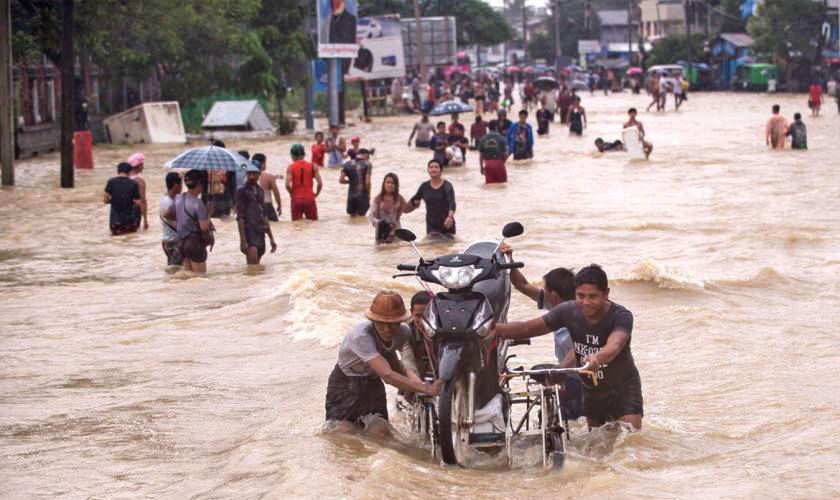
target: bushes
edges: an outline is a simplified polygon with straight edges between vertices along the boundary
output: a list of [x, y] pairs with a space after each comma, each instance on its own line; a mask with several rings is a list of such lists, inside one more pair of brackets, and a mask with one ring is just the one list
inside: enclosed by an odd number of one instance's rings
[[[305, 91], [303, 87], [296, 87], [287, 93], [286, 97], [283, 101], [284, 109], [291, 113], [297, 113], [303, 115], [305, 110]], [[356, 109], [361, 107], [361, 91], [357, 82], [345, 82], [345, 108], [346, 112]], [[316, 114], [326, 115], [328, 110], [328, 96], [326, 92], [320, 92], [315, 94], [315, 108]]]

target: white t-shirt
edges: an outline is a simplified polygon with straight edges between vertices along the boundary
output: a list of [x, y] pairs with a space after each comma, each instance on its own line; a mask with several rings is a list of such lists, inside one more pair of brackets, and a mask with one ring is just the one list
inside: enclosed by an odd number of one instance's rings
[[174, 200], [167, 195], [165, 195], [161, 198], [160, 205], [160, 210], [159, 212], [161, 217], [162, 231], [162, 241], [175, 241], [177, 238], [177, 232], [173, 224], [169, 221], [163, 218], [163, 214], [167, 211], [168, 208], [174, 206]]
[[450, 153], [452, 153], [452, 161], [460, 163], [464, 163], [464, 158], [463, 153], [460, 147], [454, 145], [447, 148]]

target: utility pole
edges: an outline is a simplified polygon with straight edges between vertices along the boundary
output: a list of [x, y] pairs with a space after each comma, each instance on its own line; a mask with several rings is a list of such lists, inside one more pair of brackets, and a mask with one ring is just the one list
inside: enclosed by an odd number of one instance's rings
[[328, 94], [328, 100], [329, 104], [328, 108], [328, 120], [330, 126], [337, 125], [339, 124], [338, 108], [339, 106], [338, 91], [338, 58], [328, 58], [328, 77], [329, 81]]
[[628, 61], [631, 66], [633, 65], [633, 49], [632, 45], [633, 23], [633, 0], [628, 0], [627, 14], [628, 24], [628, 51], [629, 61]]
[[690, 12], [694, 12], [691, 8], [691, 0], [684, 0], [684, 14], [686, 23], [687, 53], [688, 58], [687, 62], [688, 70], [688, 80], [690, 88], [692, 77], [692, 59], [693, 55], [692, 53], [691, 30], [691, 21], [689, 17]]
[[527, 13], [526, 0], [521, 0], [521, 11], [523, 34], [523, 61], [527, 62], [528, 58], [527, 35]]
[[554, 32], [555, 54], [555, 75], [559, 77], [560, 67], [560, 56], [562, 55], [562, 51], [560, 39], [560, 16], [561, 0], [555, 0], [554, 7]]
[[420, 9], [419, 8], [418, 0], [413, 0], [413, 7], [415, 19], [415, 41], [417, 45], [419, 78], [420, 79], [421, 94], [426, 83], [426, 76], [424, 58], [424, 50], [421, 27]]
[[74, 0], [62, 0], [61, 9], [62, 26], [61, 43], [61, 188], [74, 188], [73, 141], [75, 97], [74, 89], [75, 85], [74, 65], [75, 61], [73, 42], [74, 35], [73, 30]]
[[0, 51], [0, 95], [0, 163], [2, 163], [2, 186], [14, 186], [14, 124], [12, 108], [12, 67], [11, 44], [11, 0], [0, 0]]

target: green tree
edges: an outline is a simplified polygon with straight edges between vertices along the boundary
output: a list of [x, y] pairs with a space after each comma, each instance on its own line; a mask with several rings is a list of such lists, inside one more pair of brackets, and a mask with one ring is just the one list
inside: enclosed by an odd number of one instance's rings
[[772, 54], [782, 65], [788, 65], [795, 61], [806, 61], [812, 58], [818, 45], [821, 25], [825, 19], [825, 4], [809, 0], [766, 0], [758, 8], [755, 15], [750, 18], [747, 24], [747, 29], [753, 39], [752, 49], [758, 53]]
[[723, 15], [723, 20], [720, 31], [723, 33], [741, 33], [746, 31], [746, 22], [741, 16], [741, 12], [740, 7], [744, 0], [721, 0], [719, 8]]
[[460, 46], [474, 45], [485, 46], [496, 45], [513, 39], [517, 33], [514, 29], [500, 13], [494, 10], [487, 4], [481, 0], [460, 0], [455, 8], [453, 13], [456, 18], [457, 41]]
[[554, 65], [555, 54], [555, 50], [553, 38], [550, 38], [546, 33], [536, 33], [528, 42], [528, 54], [530, 59], [544, 59], [548, 65]]
[[[645, 61], [647, 66], [666, 64], [673, 64], [680, 60], [688, 61], [688, 47], [686, 35], [669, 35], [659, 40], [654, 44], [652, 49], [647, 55]], [[692, 34], [691, 39], [691, 48], [694, 61], [697, 62], [699, 57], [703, 54], [703, 46], [704, 36], [701, 34]]]

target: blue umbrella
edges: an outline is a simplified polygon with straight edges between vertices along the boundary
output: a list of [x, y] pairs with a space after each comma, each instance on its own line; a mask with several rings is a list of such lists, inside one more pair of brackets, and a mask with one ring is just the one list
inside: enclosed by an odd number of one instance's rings
[[434, 107], [429, 114], [433, 116], [445, 115], [455, 113], [464, 113], [473, 111], [472, 107], [460, 101], [451, 100], [439, 104]]
[[183, 152], [164, 164], [164, 168], [171, 168], [205, 170], [225, 170], [229, 171], [244, 170], [249, 164], [249, 160], [238, 154], [223, 148], [211, 145], [203, 147], [195, 148]]

